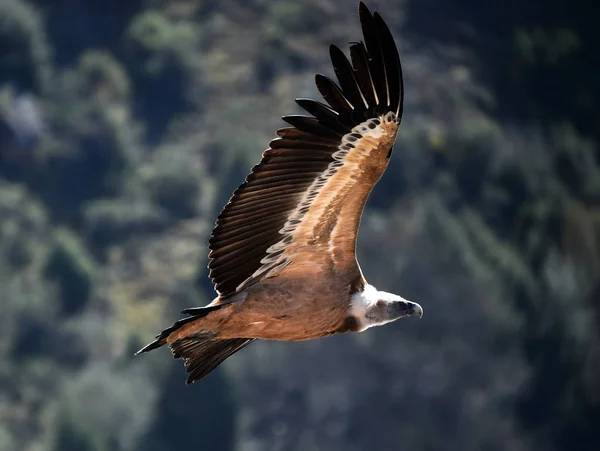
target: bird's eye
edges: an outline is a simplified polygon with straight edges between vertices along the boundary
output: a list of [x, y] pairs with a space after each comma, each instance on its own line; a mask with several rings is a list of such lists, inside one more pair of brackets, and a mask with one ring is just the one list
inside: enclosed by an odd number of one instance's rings
[[383, 304], [385, 304], [383, 300], [377, 300], [376, 305], [377, 307], [381, 307], [385, 305]]

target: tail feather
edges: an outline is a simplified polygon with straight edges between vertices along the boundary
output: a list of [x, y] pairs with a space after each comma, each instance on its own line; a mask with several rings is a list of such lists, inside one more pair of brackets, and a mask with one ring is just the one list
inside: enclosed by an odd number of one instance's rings
[[[211, 332], [197, 334], [178, 339], [169, 345], [174, 357], [185, 361], [186, 371], [189, 375], [185, 383], [190, 384], [201, 379], [212, 371], [226, 359], [255, 340], [254, 338], [219, 339]], [[179, 320], [170, 327], [162, 331], [155, 340], [138, 351], [136, 355], [154, 350], [166, 344], [169, 336], [183, 326], [198, 319], [203, 318], [211, 312], [227, 306], [230, 302], [203, 307], [185, 309], [182, 313], [193, 315]]]
[[192, 316], [178, 320], [170, 327], [164, 330], [158, 335], [155, 337], [156, 339], [135, 353], [136, 355], [154, 350], [161, 347], [166, 344], [169, 335], [183, 326], [207, 315], [211, 312], [219, 309], [228, 304], [225, 303], [215, 305], [188, 309], [182, 311], [193, 316]]
[[255, 340], [254, 338], [216, 339], [212, 335], [199, 335], [183, 338], [176, 341], [170, 345], [174, 358], [180, 358], [185, 360], [186, 372], [188, 376], [185, 384], [190, 384], [203, 378], [212, 371], [226, 359]]

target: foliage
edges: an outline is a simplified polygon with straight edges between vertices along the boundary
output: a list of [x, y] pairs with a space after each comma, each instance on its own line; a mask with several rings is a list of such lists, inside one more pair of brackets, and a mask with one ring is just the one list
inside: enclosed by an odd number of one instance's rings
[[600, 193], [598, 45], [591, 1], [504, 2], [495, 6], [467, 0], [373, 4], [391, 24], [401, 50], [406, 88], [405, 116], [389, 168], [371, 196], [360, 232], [358, 255], [367, 279], [381, 289], [401, 293], [425, 306], [425, 318], [350, 335], [304, 343], [254, 343], [196, 386], [186, 388], [181, 364], [169, 361], [167, 351], [132, 359], [132, 353], [174, 319], [183, 307], [203, 305], [215, 296], [206, 273], [206, 243], [217, 213], [282, 125], [279, 116], [298, 112], [294, 97], [319, 97], [312, 78], [315, 71], [331, 75], [326, 46], [358, 38], [354, 1], [332, 0], [216, 2], [143, 0], [123, 2], [0, 0], [0, 283], [3, 288], [0, 339], [0, 450], [155, 451], [199, 447], [214, 450], [254, 449], [319, 450], [337, 449], [526, 450], [600, 449], [596, 427], [600, 422]]
[[76, 236], [64, 230], [57, 230], [55, 239], [55, 243], [49, 254], [44, 271], [45, 277], [58, 282], [60, 288], [59, 293], [62, 306], [61, 311], [64, 316], [68, 316], [84, 309], [86, 304], [90, 297], [93, 284], [93, 275], [95, 268], [94, 260], [87, 254], [87, 250]]

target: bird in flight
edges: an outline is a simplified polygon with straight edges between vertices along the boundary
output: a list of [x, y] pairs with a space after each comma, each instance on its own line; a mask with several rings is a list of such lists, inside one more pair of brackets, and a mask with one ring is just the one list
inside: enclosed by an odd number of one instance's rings
[[358, 332], [412, 315], [423, 316], [422, 306], [400, 296], [379, 290], [365, 280], [356, 258], [357, 232], [366, 200], [388, 165], [403, 112], [403, 81], [400, 60], [392, 34], [380, 15], [372, 12], [360, 1], [358, 10], [364, 41], [350, 43], [350, 62], [338, 47], [330, 45], [330, 55], [338, 83], [323, 75], [315, 75], [316, 86], [327, 104], [308, 99], [295, 100], [311, 116], [295, 115], [282, 117], [291, 126], [279, 130], [260, 161], [237, 189], [219, 215], [209, 241], [209, 274], [218, 295], [208, 306], [184, 309], [181, 313], [188, 315], [163, 331], [137, 354], [168, 345], [174, 356], [185, 360], [188, 384], [200, 380], [225, 360], [257, 339], [295, 341], [315, 339], [339, 333]]

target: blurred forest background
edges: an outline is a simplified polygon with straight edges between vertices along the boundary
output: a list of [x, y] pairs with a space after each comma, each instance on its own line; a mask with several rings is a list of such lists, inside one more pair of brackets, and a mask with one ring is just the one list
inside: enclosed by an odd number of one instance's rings
[[215, 296], [206, 271], [207, 240], [217, 213], [283, 124], [279, 116], [298, 112], [294, 97], [317, 97], [313, 73], [333, 75], [326, 48], [330, 42], [344, 47], [360, 37], [356, 0], [53, 0], [0, 0], [0, 451], [109, 451], [410, 450], [444, 451], [505, 450], [600, 450], [600, 399], [600, 43], [595, 2], [583, 0], [506, 0], [498, 3], [469, 0], [371, 0], [368, 6], [381, 12], [397, 38], [405, 70], [406, 102], [404, 119], [390, 167], [370, 198], [360, 231], [359, 255], [366, 277], [382, 290], [399, 292], [424, 305], [423, 321], [404, 320], [384, 328], [307, 343], [258, 342], [235, 356], [199, 384], [185, 387], [183, 367], [166, 349], [134, 359], [132, 353], [177, 318], [180, 308], [203, 305]]

